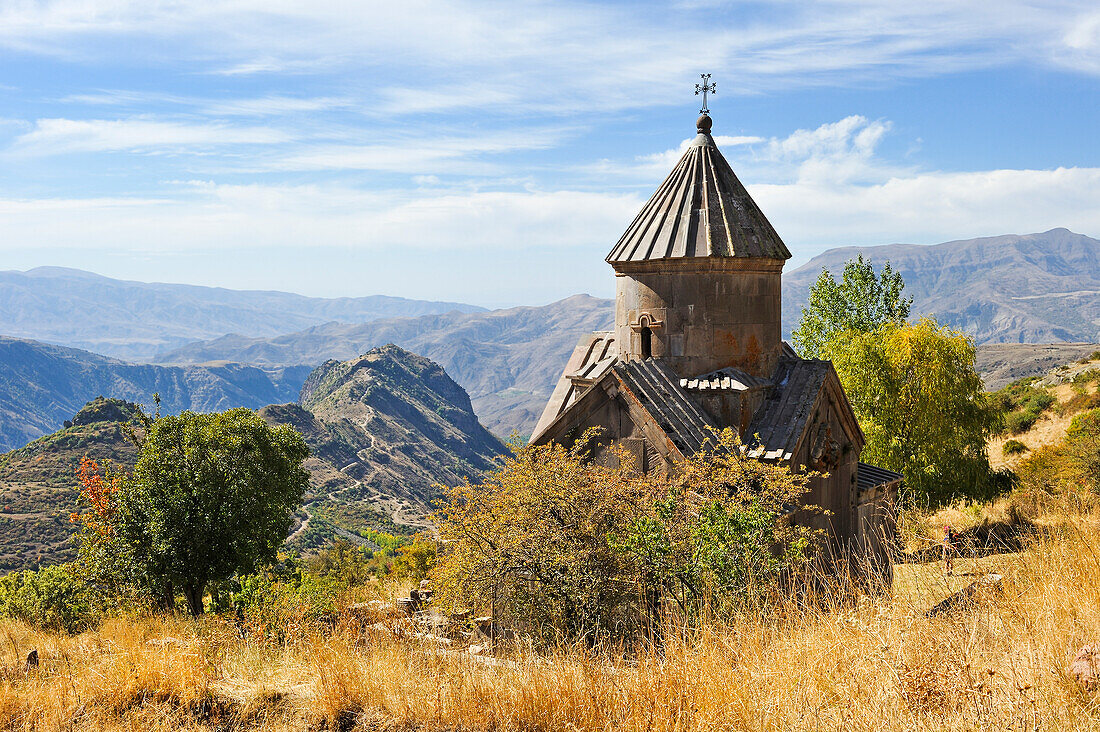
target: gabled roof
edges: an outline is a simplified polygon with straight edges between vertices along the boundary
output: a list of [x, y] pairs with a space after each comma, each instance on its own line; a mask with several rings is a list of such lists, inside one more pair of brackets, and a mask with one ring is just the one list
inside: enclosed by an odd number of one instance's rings
[[738, 179], [710, 136], [711, 118], [705, 115], [698, 119], [698, 134], [671, 173], [645, 205], [608, 256], [607, 261], [612, 264], [654, 260], [708, 257], [789, 259], [791, 255], [784, 243]]
[[690, 400], [679, 386], [679, 377], [658, 359], [648, 359], [640, 361], [618, 362], [611, 368], [619, 378], [623, 388], [629, 391], [639, 404], [665, 434], [682, 456], [687, 457], [699, 451], [708, 440], [713, 441], [711, 429], [718, 426], [700, 407]]
[[609, 331], [597, 331], [582, 336], [569, 359], [563, 372], [545, 408], [532, 433], [531, 440], [536, 440], [560, 414], [567, 410], [580, 394], [604, 374], [614, 361], [616, 356], [614, 334]]
[[797, 360], [781, 360], [774, 377], [775, 389], [754, 416], [748, 430], [748, 455], [762, 459], [783, 461], [790, 460], [810, 420], [819, 395], [832, 369], [829, 361]]

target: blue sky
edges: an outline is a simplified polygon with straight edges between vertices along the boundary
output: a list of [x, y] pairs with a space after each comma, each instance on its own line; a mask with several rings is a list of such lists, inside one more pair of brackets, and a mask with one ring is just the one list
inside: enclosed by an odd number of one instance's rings
[[1100, 6], [1093, 2], [835, 0], [826, 2], [534, 3], [357, 2], [326, 0], [3, 0], [0, 4], [0, 270], [59, 264], [131, 279], [287, 290], [322, 296], [389, 294], [500, 306], [543, 303], [578, 292], [608, 296], [614, 283], [603, 258], [692, 136], [699, 101], [691, 92], [700, 72], [710, 72], [719, 89], [711, 104], [718, 144], [795, 255], [793, 267], [829, 247], [848, 244], [919, 243], [1065, 227], [1100, 238]]

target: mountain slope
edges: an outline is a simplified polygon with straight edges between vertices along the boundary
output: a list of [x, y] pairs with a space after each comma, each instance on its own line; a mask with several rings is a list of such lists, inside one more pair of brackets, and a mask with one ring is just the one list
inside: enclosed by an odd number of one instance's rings
[[228, 333], [242, 333], [254, 336], [271, 336], [332, 321], [358, 323], [386, 317], [411, 316], [452, 311], [477, 312], [484, 308], [456, 303], [423, 301], [384, 296], [349, 298], [315, 298], [275, 291], [243, 291], [220, 288], [116, 280], [80, 270], [44, 266], [24, 272], [0, 271], [0, 334], [51, 342], [138, 361], [149, 360], [156, 352]]
[[79, 510], [79, 494], [76, 470], [85, 455], [101, 463], [108, 460], [128, 467], [136, 461], [137, 449], [123, 434], [119, 421], [129, 421], [140, 412], [136, 405], [120, 400], [98, 398], [90, 402], [73, 416], [70, 425], [0, 457], [0, 572], [32, 568], [38, 565], [67, 561], [75, 557], [75, 548], [69, 539], [76, 529], [69, 519], [71, 513]]
[[81, 350], [0, 336], [0, 451], [13, 449], [61, 427], [63, 422], [96, 396], [103, 395], [151, 405], [154, 393], [160, 393], [162, 410], [171, 414], [189, 410], [208, 412], [240, 406], [254, 408], [295, 399], [310, 368], [306, 366], [264, 369], [236, 364], [197, 366], [163, 366], [130, 364]]
[[191, 364], [215, 361], [232, 361], [270, 366], [305, 363], [314, 365], [329, 359], [348, 359], [382, 344], [393, 343], [438, 362], [456, 382], [469, 393], [480, 420], [495, 433], [506, 435], [513, 430], [530, 433], [570, 353], [583, 333], [613, 327], [613, 301], [578, 295], [541, 307], [520, 307], [483, 313], [452, 313], [409, 318], [386, 319], [358, 325], [328, 324], [273, 338], [248, 338], [229, 336], [195, 344], [158, 356], [161, 362]]
[[1039, 344], [999, 343], [985, 343], [976, 348], [976, 367], [988, 391], [995, 391], [1018, 379], [1030, 376], [1044, 375], [1057, 367], [1088, 358], [1100, 350], [1100, 343], [1061, 343]]
[[871, 247], [851, 247], [829, 250], [784, 277], [783, 319], [785, 333], [795, 328], [810, 288], [824, 266], [838, 276], [846, 261], [862, 254], [880, 266], [888, 260], [904, 277], [907, 294], [914, 298], [913, 314], [933, 313], [943, 323], [971, 334], [979, 344], [990, 342], [1045, 343], [1060, 341], [1095, 341], [1100, 339], [1100, 241], [1061, 228], [1037, 234], [1000, 236], [949, 242], [931, 246], [897, 244]]
[[437, 363], [389, 344], [348, 361], [328, 361], [313, 372], [304, 384], [299, 404], [269, 406], [259, 412], [270, 424], [287, 424], [300, 431], [313, 452], [307, 464], [314, 478], [305, 506], [316, 534], [303, 540], [307, 546], [332, 538], [319, 530], [316, 517], [323, 517], [333, 528], [354, 531], [376, 523], [422, 526], [438, 494], [436, 484], [456, 485], [491, 468], [493, 459], [505, 452], [505, 446], [478, 422], [467, 394]]

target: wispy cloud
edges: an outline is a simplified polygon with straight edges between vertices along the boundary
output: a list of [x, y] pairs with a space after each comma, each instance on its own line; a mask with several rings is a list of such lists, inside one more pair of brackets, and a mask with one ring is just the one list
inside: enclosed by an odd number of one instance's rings
[[761, 91], [821, 84], [840, 84], [943, 73], [1025, 62], [1100, 73], [1100, 22], [1092, 0], [1066, 0], [1056, 3], [1010, 0], [986, 4], [939, 0], [903, 4], [894, 0], [824, 0], [813, 3], [728, 2], [676, 8], [652, 2], [622, 6], [567, 2], [426, 2], [348, 4], [339, 0], [299, 3], [253, 0], [152, 3], [123, 0], [54, 0], [10, 3], [0, 7], [0, 45], [27, 51], [90, 58], [112, 56], [121, 37], [154, 64], [186, 64], [200, 72], [227, 74], [322, 73], [336, 69], [371, 69], [373, 81], [365, 79], [389, 110], [438, 111], [465, 107], [568, 111], [600, 104], [605, 109], [642, 108], [679, 98], [677, 84], [703, 66], [723, 77], [722, 93]]
[[560, 143], [572, 130], [567, 127], [550, 127], [525, 130], [523, 135], [498, 132], [462, 136], [446, 135], [402, 135], [383, 144], [329, 144], [307, 145], [268, 163], [271, 169], [291, 171], [371, 170], [412, 174], [465, 173], [470, 175], [501, 174], [501, 168], [487, 165], [484, 156], [516, 153], [520, 151], [547, 149]]
[[283, 131], [265, 127], [240, 127], [218, 124], [199, 124], [134, 118], [130, 119], [103, 120], [39, 119], [32, 130], [17, 137], [12, 148], [15, 152], [44, 155], [77, 152], [135, 151], [142, 152], [173, 152], [191, 148], [206, 148], [230, 145], [268, 145], [288, 142], [292, 137]]
[[355, 103], [348, 97], [293, 97], [273, 95], [264, 97], [201, 102], [200, 104], [208, 114], [219, 116], [272, 116], [290, 113], [315, 112], [346, 108]]

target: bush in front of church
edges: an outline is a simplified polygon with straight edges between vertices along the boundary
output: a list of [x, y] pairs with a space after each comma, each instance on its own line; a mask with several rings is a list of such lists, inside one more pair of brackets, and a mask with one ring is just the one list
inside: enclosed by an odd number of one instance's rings
[[436, 570], [437, 602], [448, 609], [491, 613], [500, 623], [544, 645], [581, 639], [592, 644], [625, 642], [656, 635], [670, 614], [693, 618], [702, 612], [732, 613], [767, 600], [787, 573], [812, 553], [815, 533], [780, 519], [805, 491], [810, 476], [743, 457], [736, 434], [730, 430], [715, 433], [708, 448], [676, 467], [673, 478], [639, 473], [629, 452], [614, 445], [601, 445], [597, 429], [588, 431], [570, 450], [556, 444], [517, 447], [501, 468], [481, 483], [448, 488], [445, 504], [437, 519], [443, 551]]

